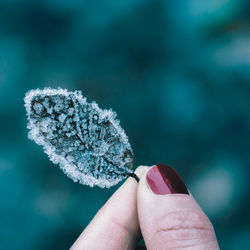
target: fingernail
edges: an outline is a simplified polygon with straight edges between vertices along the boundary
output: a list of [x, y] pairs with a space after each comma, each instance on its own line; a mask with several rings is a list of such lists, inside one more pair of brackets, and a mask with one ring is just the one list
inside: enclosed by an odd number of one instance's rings
[[169, 194], [174, 194], [178, 193], [185, 194], [189, 194], [189, 193], [184, 183], [181, 178], [176, 172], [174, 169], [167, 165], [163, 164], [157, 164], [150, 169], [147, 174], [146, 177], [147, 182], [151, 190], [156, 194], [162, 194], [160, 195]]

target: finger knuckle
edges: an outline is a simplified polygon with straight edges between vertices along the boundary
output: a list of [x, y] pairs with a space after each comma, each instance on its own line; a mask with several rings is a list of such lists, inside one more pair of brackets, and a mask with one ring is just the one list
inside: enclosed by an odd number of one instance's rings
[[168, 213], [166, 215], [159, 219], [157, 229], [156, 227], [156, 232], [161, 239], [167, 238], [169, 243], [173, 244], [173, 248], [180, 248], [191, 247], [198, 244], [205, 244], [215, 240], [213, 227], [211, 223], [205, 214], [201, 213], [198, 211], [188, 211], [182, 210], [184, 211], [176, 211]]

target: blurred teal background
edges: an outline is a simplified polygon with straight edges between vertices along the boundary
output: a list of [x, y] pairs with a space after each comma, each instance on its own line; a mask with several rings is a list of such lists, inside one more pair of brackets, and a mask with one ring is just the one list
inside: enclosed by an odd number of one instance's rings
[[19, 0], [2, 0], [0, 5], [0, 239], [1, 249], [68, 249], [76, 238], [118, 186], [109, 189], [91, 188], [74, 183], [63, 174], [59, 168], [51, 163], [41, 148], [27, 138], [26, 120], [23, 98], [28, 89], [59, 86], [72, 90], [82, 90], [89, 101], [95, 100], [103, 108], [113, 108], [117, 113], [122, 125], [130, 139], [135, 154], [135, 166], [165, 163], [172, 165], [182, 176], [192, 194], [198, 201], [214, 224], [221, 249], [250, 249], [250, 210], [249, 189], [250, 159], [249, 155], [250, 137], [250, 2], [246, 0], [175, 1], [171, 0], [123, 0], [119, 1], [103, 0], [80, 1], [72, 0], [45, 0], [41, 1]]

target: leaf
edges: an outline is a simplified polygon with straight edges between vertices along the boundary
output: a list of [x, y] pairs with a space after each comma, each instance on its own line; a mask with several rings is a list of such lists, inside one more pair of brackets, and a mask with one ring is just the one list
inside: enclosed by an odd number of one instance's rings
[[109, 187], [116, 184], [127, 176], [132, 173], [133, 163], [133, 153], [127, 136], [116, 118], [116, 113], [111, 110], [101, 110], [95, 102], [88, 103], [80, 91], [70, 92], [61, 88], [55, 89], [46, 88], [42, 90], [32, 90], [27, 93], [24, 99], [28, 120], [29, 138], [38, 144], [43, 146], [45, 152], [53, 163], [59, 164], [64, 173], [74, 181], [86, 185], [92, 186]]

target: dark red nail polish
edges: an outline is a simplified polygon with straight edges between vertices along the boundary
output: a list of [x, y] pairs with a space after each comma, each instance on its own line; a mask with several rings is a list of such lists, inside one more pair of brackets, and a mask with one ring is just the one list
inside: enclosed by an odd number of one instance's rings
[[152, 191], [156, 194], [173, 194], [178, 193], [185, 194], [189, 194], [189, 193], [184, 183], [178, 174], [177, 174], [175, 170], [169, 166], [164, 164], [158, 164], [154, 166], [147, 172], [146, 179]]

